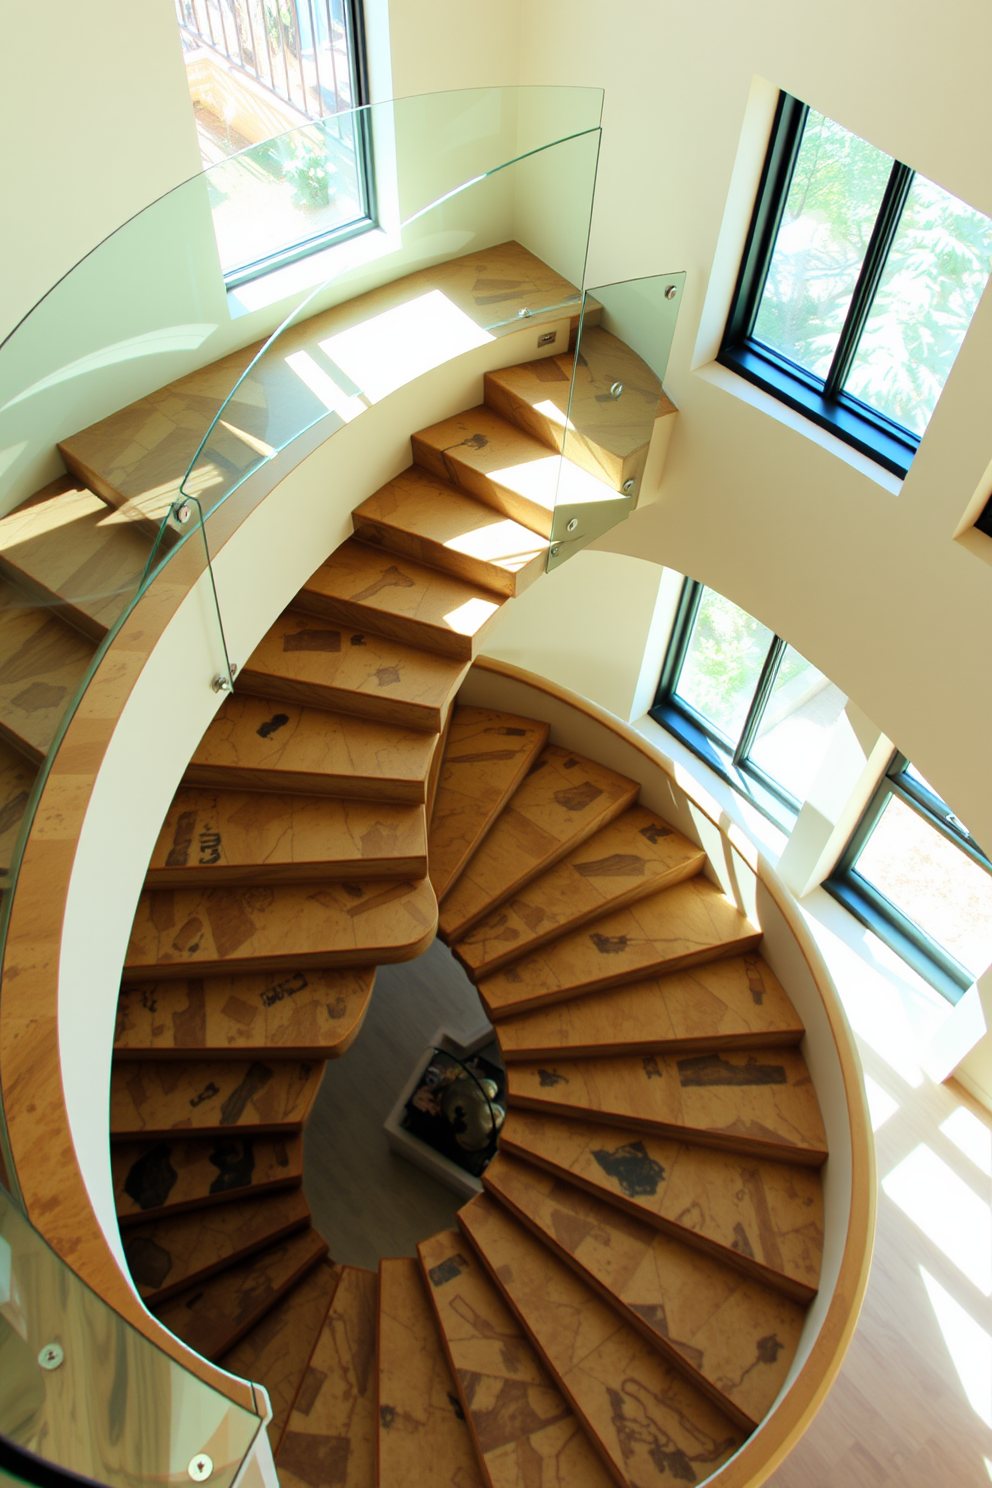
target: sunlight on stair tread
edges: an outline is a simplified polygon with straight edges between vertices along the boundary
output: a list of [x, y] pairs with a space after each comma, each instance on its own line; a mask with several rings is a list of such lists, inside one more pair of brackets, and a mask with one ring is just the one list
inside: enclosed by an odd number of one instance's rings
[[480, 598], [472, 598], [444, 615], [445, 622], [455, 631], [466, 634], [473, 633], [485, 623], [499, 608], [498, 603], [486, 601]]
[[974, 1190], [925, 1144], [920, 1144], [882, 1180], [882, 1190], [986, 1297], [992, 1295], [992, 1211]]
[[985, 1175], [992, 1176], [992, 1131], [971, 1111], [961, 1105], [941, 1124], [940, 1129]]
[[533, 405], [535, 411], [561, 427], [574, 432], [575, 427], [552, 401], [546, 400]]
[[992, 1427], [992, 1338], [950, 1294], [921, 1265], [920, 1273], [950, 1356], [969, 1402], [976, 1413], [988, 1427]]
[[444, 548], [472, 557], [497, 560], [505, 564], [515, 563], [521, 567], [537, 554], [545, 544], [535, 534], [533, 546], [527, 549], [520, 548], [521, 534], [526, 530], [518, 523], [508, 519], [498, 523], [486, 523], [473, 531], [467, 531], [445, 541]]
[[301, 350], [288, 355], [285, 359], [287, 365], [293, 370], [308, 389], [315, 394], [328, 410], [337, 414], [346, 424], [368, 407], [368, 401], [360, 396], [352, 396], [342, 389], [308, 352]]
[[429, 370], [495, 339], [438, 290], [432, 290], [416, 299], [389, 310], [318, 343], [321, 349], [346, 372], [371, 402], [375, 402]]

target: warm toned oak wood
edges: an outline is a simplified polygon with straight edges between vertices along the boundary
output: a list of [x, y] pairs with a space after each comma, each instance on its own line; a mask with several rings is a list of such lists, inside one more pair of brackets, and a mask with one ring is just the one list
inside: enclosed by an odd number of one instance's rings
[[546, 570], [548, 541], [417, 465], [413, 465], [356, 508], [353, 514], [354, 529], [365, 543], [377, 543], [390, 552], [422, 562], [509, 598], [521, 593]]
[[372, 992], [374, 968], [345, 968], [338, 970], [300, 970], [283, 975], [218, 976], [194, 980], [150, 982], [121, 990], [114, 1043], [115, 1059], [188, 1058], [194, 1051], [212, 1058], [262, 1057], [267, 1058], [328, 1059], [344, 1054], [360, 1030]]
[[570, 751], [554, 745], [545, 748], [488, 834], [483, 851], [477, 853], [447, 897], [439, 920], [441, 933], [449, 944], [463, 937], [475, 923], [636, 801], [637, 783]]
[[805, 1029], [776, 977], [762, 957], [753, 955], [732, 957], [547, 1006], [499, 1020], [500, 1049], [505, 1060], [682, 1051], [799, 1044]]
[[289, 703], [309, 704], [435, 734], [442, 729], [448, 705], [469, 663], [429, 653], [366, 630], [350, 629], [290, 609], [275, 621], [238, 676], [239, 689]]
[[443, 729], [438, 736], [431, 758], [430, 768], [426, 785], [426, 817], [429, 831], [433, 818], [445, 752], [450, 734], [455, 708], [449, 708]]
[[322, 1062], [204, 1060], [132, 1062], [114, 1066], [111, 1079], [110, 1128], [111, 1137], [170, 1136], [181, 1131], [222, 1136], [229, 1127], [241, 1133], [291, 1133], [299, 1129], [318, 1087], [324, 1068]]
[[687, 1380], [571, 1270], [486, 1195], [473, 1200], [459, 1212], [459, 1222], [483, 1258], [490, 1275], [518, 1317], [558, 1385], [581, 1418], [586, 1431], [621, 1482], [637, 1484], [637, 1488], [670, 1488], [672, 1479], [694, 1482], [715, 1471], [740, 1445], [744, 1434], [714, 1403]]
[[449, 892], [547, 742], [548, 725], [489, 709], [457, 707], [453, 711], [436, 801], [429, 832], [429, 860], [431, 881], [440, 904]]
[[432, 736], [390, 724], [259, 697], [239, 695], [227, 698], [199, 744], [184, 777], [187, 784], [361, 798], [417, 804], [425, 801], [424, 784], [434, 743]]
[[497, 620], [505, 596], [438, 569], [385, 551], [353, 537], [341, 545], [309, 579], [293, 600], [295, 610], [356, 630], [373, 629], [379, 634], [457, 660], [470, 660]]
[[37, 777], [37, 768], [0, 736], [0, 890], [11, 866], [20, 826], [29, 797]]
[[377, 1488], [421, 1488], [426, 1482], [441, 1488], [482, 1488], [482, 1480], [469, 1431], [426, 1292], [426, 1283], [419, 1263], [410, 1257], [381, 1260], [379, 1272], [378, 1349], [378, 1427]]
[[550, 1378], [520, 1326], [500, 1296], [463, 1235], [451, 1230], [434, 1236], [417, 1247], [428, 1282], [428, 1294], [437, 1319], [466, 1420], [472, 1432], [481, 1464], [490, 1488], [516, 1488], [529, 1480], [569, 1488], [607, 1488], [610, 1479], [565, 1399]]
[[434, 933], [436, 902], [428, 881], [395, 883], [388, 880], [361, 880], [353, 882], [210, 890], [183, 889], [144, 892], [139, 901], [123, 974], [127, 981], [227, 972], [290, 971], [340, 965], [368, 965], [411, 958], [427, 946]]
[[587, 924], [584, 928], [566, 933], [542, 950], [536, 951], [480, 982], [479, 992], [490, 1016], [496, 1018], [613, 986], [651, 974], [696, 965], [723, 955], [750, 951], [759, 944], [760, 934], [734, 904], [700, 875]]
[[36, 764], [45, 757], [64, 714], [82, 682], [95, 650], [94, 642], [69, 625], [55, 609], [37, 606], [7, 579], [0, 579], [0, 735]]
[[193, 1209], [219, 1206], [236, 1200], [298, 1187], [302, 1181], [302, 1137], [248, 1136], [235, 1132], [216, 1137], [167, 1138], [159, 1141], [115, 1141], [110, 1150], [117, 1215], [122, 1226], [166, 1217]]
[[374, 1273], [345, 1266], [301, 1386], [277, 1455], [279, 1478], [283, 1488], [319, 1488], [332, 1484], [337, 1488], [370, 1488], [375, 1481], [377, 1431], [376, 1408], [376, 1336], [377, 1278]]
[[485, 1187], [547, 1246], [597, 1291], [744, 1430], [752, 1430], [768, 1412], [784, 1382], [797, 1347], [807, 1308], [758, 1281], [563, 1181], [502, 1154], [491, 1163], [484, 1177]]
[[216, 1360], [233, 1348], [311, 1269], [323, 1260], [327, 1252], [326, 1242], [314, 1229], [307, 1229], [229, 1267], [218, 1275], [188, 1289], [156, 1308], [156, 1315], [177, 1335], [204, 1357]]
[[639, 806], [624, 813], [476, 924], [452, 948], [473, 978], [485, 977], [575, 928], [702, 871], [706, 853], [647, 809]]
[[210, 1207], [154, 1222], [130, 1226], [124, 1234], [125, 1255], [130, 1273], [147, 1305], [154, 1308], [191, 1286], [310, 1225], [310, 1209], [301, 1191], [297, 1190], [260, 1198], [248, 1199]]
[[424, 878], [427, 870], [426, 822], [423, 807], [248, 791], [214, 791], [184, 787], [175, 794], [151, 858], [145, 884], [149, 889], [201, 885], [212, 887], [248, 884], [302, 883], [333, 878]]

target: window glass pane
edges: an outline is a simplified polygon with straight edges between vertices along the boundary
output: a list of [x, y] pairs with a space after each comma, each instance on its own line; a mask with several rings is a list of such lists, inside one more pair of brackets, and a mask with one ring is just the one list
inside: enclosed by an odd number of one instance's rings
[[756, 338], [823, 379], [829, 369], [892, 166], [891, 158], [820, 114], [810, 110], [753, 333]]
[[988, 278], [992, 248], [992, 221], [924, 178], [915, 177], [845, 389], [917, 435], [924, 432]]
[[676, 689], [676, 695], [698, 712], [734, 746], [738, 742], [759, 676], [773, 638], [770, 630], [724, 597], [704, 588]]
[[896, 796], [890, 796], [881, 817], [855, 864], [855, 872], [874, 886], [905, 915], [977, 977], [992, 960], [992, 877]]
[[804, 801], [821, 764], [833, 731], [846, 701], [844, 695], [815, 667], [789, 645], [785, 652], [770, 695], [763, 711], [759, 730], [748, 757], [800, 803]]

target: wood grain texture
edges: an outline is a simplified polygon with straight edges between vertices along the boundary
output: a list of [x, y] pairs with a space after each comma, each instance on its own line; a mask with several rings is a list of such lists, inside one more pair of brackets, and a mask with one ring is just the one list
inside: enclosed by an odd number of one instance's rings
[[462, 938], [474, 924], [635, 802], [638, 789], [636, 783], [590, 760], [558, 746], [546, 746], [487, 835], [484, 851], [477, 853], [446, 898], [439, 922], [442, 935], [449, 944]]
[[428, 1294], [435, 1313], [467, 1423], [472, 1431], [481, 1465], [490, 1488], [514, 1488], [530, 1482], [549, 1488], [606, 1488], [611, 1479], [594, 1452], [580, 1424], [462, 1234], [452, 1230], [435, 1235], [417, 1247], [428, 1282]]
[[70, 626], [55, 610], [34, 605], [30, 597], [6, 579], [0, 579], [0, 735], [33, 762], [39, 764], [47, 753], [64, 714], [85, 675], [95, 650], [95, 643]]
[[546, 744], [548, 725], [490, 709], [458, 707], [452, 710], [451, 722], [428, 839], [431, 880], [440, 905], [459, 877]]
[[521, 593], [545, 571], [548, 541], [416, 465], [412, 465], [355, 509], [352, 515], [356, 533], [365, 543], [374, 543], [393, 554], [425, 563], [508, 598]]
[[561, 1180], [503, 1154], [486, 1169], [485, 1188], [614, 1307], [744, 1430], [751, 1431], [768, 1412], [783, 1384], [799, 1343], [806, 1307], [719, 1261]]
[[188, 1060], [182, 1061], [127, 1062], [111, 1069], [110, 1130], [112, 1137], [169, 1136], [181, 1131], [223, 1136], [229, 1127], [245, 1134], [288, 1134], [299, 1130], [323, 1074], [324, 1066], [321, 1062], [276, 1061]]
[[382, 1259], [379, 1270], [378, 1361], [378, 1427], [377, 1488], [421, 1488], [426, 1482], [441, 1488], [482, 1488], [482, 1480], [469, 1429], [460, 1405], [435, 1318], [426, 1293], [426, 1284], [420, 1264], [413, 1258]]
[[546, 949], [536, 951], [480, 982], [479, 993], [492, 1019], [642, 978], [757, 948], [761, 935], [731, 901], [701, 875], [638, 901], [629, 907], [589, 922], [584, 928], [563, 934]]
[[168, 1138], [158, 1142], [117, 1140], [110, 1146], [116, 1211], [121, 1227], [208, 1206], [215, 1207], [251, 1195], [260, 1195], [299, 1187], [302, 1182], [303, 1154], [301, 1137], [244, 1136], [236, 1132], [217, 1137]]
[[282, 1488], [329, 1488], [370, 1488], [375, 1481], [377, 1436], [376, 1322], [378, 1279], [374, 1273], [344, 1266], [329, 1312], [313, 1352], [277, 1455], [277, 1467]]
[[808, 1167], [763, 1160], [668, 1139], [634, 1129], [621, 1130], [589, 1120], [547, 1116], [530, 1111], [511, 1110], [500, 1135], [501, 1152], [517, 1155], [765, 1281], [800, 1301], [809, 1302], [818, 1287], [823, 1247], [823, 1202], [819, 1174]]
[[340, 710], [376, 721], [435, 734], [442, 729], [448, 705], [467, 669], [468, 662], [439, 656], [364, 629], [352, 629], [289, 609], [274, 622], [238, 675], [238, 689], [286, 702]]
[[766, 1047], [799, 1044], [805, 1029], [777, 979], [762, 958], [755, 954], [724, 959], [547, 1006], [499, 1020], [500, 1049], [506, 1060], [613, 1054], [644, 1054], [677, 1050], [688, 1052], [762, 1044]]
[[185, 784], [311, 794], [421, 804], [434, 741], [431, 735], [393, 725], [260, 697], [237, 695], [227, 698], [198, 745], [184, 777]]
[[360, 1029], [370, 1002], [375, 972], [373, 968], [346, 968], [338, 970], [295, 971], [282, 976], [253, 975], [144, 983], [121, 990], [114, 1044], [115, 1059], [188, 1058], [193, 1050], [214, 1058], [263, 1057], [267, 1060], [289, 1058], [321, 1060], [340, 1056], [349, 1048]]
[[601, 916], [701, 872], [706, 859], [704, 851], [659, 819], [658, 815], [639, 805], [619, 816], [477, 923], [452, 948], [473, 979], [490, 975], [524, 955]]
[[174, 797], [152, 855], [146, 878], [147, 888], [312, 882], [332, 878], [424, 878], [428, 872], [425, 811], [420, 806], [245, 791], [215, 791], [184, 787]]
[[11, 867], [18, 834], [31, 791], [37, 778], [37, 767], [29, 762], [20, 751], [14, 748], [4, 739], [0, 737], [0, 889]]
[[373, 964], [412, 958], [431, 941], [436, 921], [436, 902], [428, 880], [412, 883], [377, 879], [297, 885], [256, 886], [252, 888], [188, 889], [145, 891], [139, 900], [123, 973], [126, 983], [152, 978], [181, 978], [193, 973], [291, 972], [301, 969]]
[[585, 1428], [620, 1481], [637, 1484], [637, 1488], [669, 1488], [672, 1479], [696, 1483], [713, 1473], [740, 1446], [745, 1434], [582, 1280], [485, 1194], [462, 1208], [458, 1219], [558, 1385], [582, 1419]]

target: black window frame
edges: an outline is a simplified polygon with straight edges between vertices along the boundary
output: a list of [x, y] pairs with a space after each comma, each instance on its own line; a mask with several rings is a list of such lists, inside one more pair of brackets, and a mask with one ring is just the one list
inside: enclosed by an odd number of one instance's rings
[[780, 92], [768, 149], [718, 362], [766, 391], [896, 475], [905, 478], [921, 438], [843, 390], [886, 263], [915, 174], [911, 168], [894, 160], [831, 367], [823, 381], [755, 338], [753, 332], [810, 107], [787, 93]]
[[856, 872], [856, 863], [893, 795], [904, 803], [992, 876], [992, 863], [944, 801], [908, 773], [911, 768], [906, 756], [896, 751], [831, 875], [824, 882], [822, 887], [954, 1005], [974, 981], [974, 975], [903, 913], [873, 885]]

